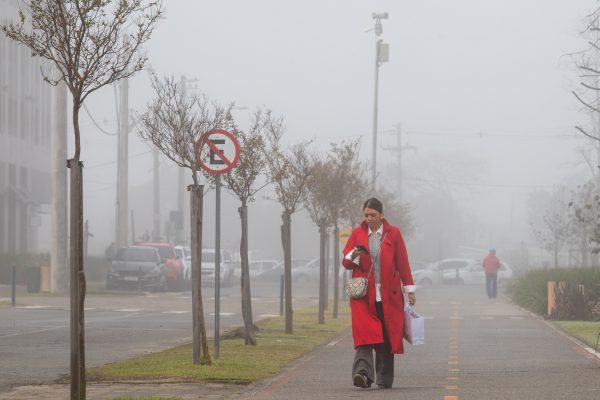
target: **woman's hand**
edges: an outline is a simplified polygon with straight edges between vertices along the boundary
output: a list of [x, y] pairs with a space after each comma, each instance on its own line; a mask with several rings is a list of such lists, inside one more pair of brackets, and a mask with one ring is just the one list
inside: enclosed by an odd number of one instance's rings
[[361, 246], [357, 246], [353, 249], [352, 258], [352, 259], [356, 259], [355, 258], [369, 253]]
[[409, 303], [410, 306], [414, 306], [416, 302], [416, 297], [414, 293], [408, 293], [408, 297]]

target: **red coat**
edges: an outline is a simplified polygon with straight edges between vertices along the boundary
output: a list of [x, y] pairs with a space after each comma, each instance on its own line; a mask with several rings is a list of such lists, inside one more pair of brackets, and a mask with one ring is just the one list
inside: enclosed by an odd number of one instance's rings
[[[404, 241], [398, 228], [389, 224], [384, 218], [383, 234], [384, 238], [379, 255], [381, 270], [381, 296], [385, 323], [392, 353], [397, 354], [403, 354], [404, 299], [402, 285], [414, 285]], [[355, 346], [383, 343], [383, 338], [381, 322], [377, 317], [375, 304], [376, 298], [374, 275], [374, 270], [369, 278], [367, 295], [360, 299], [350, 299], [352, 322], [352, 330]], [[369, 228], [364, 221], [360, 226], [354, 229], [343, 251], [344, 257], [353, 250], [356, 244], [361, 244], [368, 248], [369, 244], [368, 236]], [[352, 277], [366, 277], [371, 266], [371, 258], [369, 254], [361, 256], [359, 266], [347, 259], [343, 258], [343, 267], [353, 270]]]

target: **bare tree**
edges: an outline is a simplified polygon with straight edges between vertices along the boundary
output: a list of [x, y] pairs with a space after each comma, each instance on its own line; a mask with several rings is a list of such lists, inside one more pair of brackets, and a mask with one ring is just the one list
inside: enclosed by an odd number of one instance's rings
[[571, 237], [572, 223], [568, 215], [568, 207], [565, 197], [565, 187], [555, 189], [551, 196], [543, 192], [534, 193], [530, 199], [530, 224], [534, 235], [537, 240], [544, 249], [553, 255], [554, 262], [554, 266], [558, 267], [560, 253]]
[[572, 91], [577, 100], [583, 105], [584, 109], [590, 114], [593, 126], [592, 130], [580, 125], [574, 127], [587, 137], [596, 141], [600, 141], [600, 130], [598, 126], [600, 123], [600, 7], [598, 7], [584, 18], [584, 28], [580, 35], [585, 39], [587, 46], [583, 51], [577, 53], [573, 56], [575, 65], [579, 73], [579, 88]]
[[328, 229], [332, 225], [331, 206], [331, 202], [333, 197], [333, 193], [331, 185], [332, 177], [332, 170], [325, 160], [315, 155], [313, 162], [313, 171], [308, 181], [307, 190], [306, 207], [312, 220], [319, 227], [320, 243], [320, 266], [319, 289], [319, 303], [318, 324], [325, 324], [324, 314], [326, 306], [326, 291], [325, 258]]
[[140, 48], [150, 37], [162, 13], [162, 4], [160, 0], [155, 1], [135, 0], [114, 2], [110, 0], [23, 0], [18, 20], [1, 26], [1, 30], [11, 39], [28, 47], [33, 55], [49, 60], [55, 71], [42, 71], [44, 80], [53, 85], [64, 81], [72, 96], [72, 121], [74, 130], [75, 148], [74, 157], [67, 162], [71, 172], [70, 222], [71, 316], [71, 399], [85, 399], [86, 392], [85, 377], [84, 324], [85, 278], [83, 270], [83, 236], [82, 165], [80, 161], [81, 145], [79, 119], [79, 111], [88, 95], [99, 89], [120, 79], [128, 77], [142, 69], [147, 59]]
[[569, 216], [572, 224], [571, 239], [570, 243], [575, 246], [579, 245], [580, 259], [579, 267], [588, 267], [590, 264], [590, 256], [593, 266], [598, 267], [598, 255], [600, 252], [600, 194], [596, 180], [591, 180], [586, 183], [577, 187], [572, 193], [572, 198], [568, 205], [570, 212]]
[[187, 93], [184, 87], [171, 76], [160, 79], [152, 73], [152, 83], [156, 96], [147, 107], [146, 111], [138, 117], [140, 124], [139, 134], [142, 139], [156, 147], [179, 167], [190, 169], [194, 184], [189, 186], [191, 210], [192, 275], [193, 341], [193, 364], [211, 364], [211, 357], [209, 352], [203, 308], [201, 285], [202, 211], [203, 186], [199, 185], [197, 173], [199, 167], [196, 159], [195, 146], [203, 134], [222, 125], [229, 110], [216, 104], [209, 104], [207, 98], [197, 93]]
[[294, 145], [288, 149], [282, 149], [281, 144], [281, 139], [284, 133], [283, 118], [270, 120], [266, 131], [267, 143], [266, 153], [267, 171], [268, 176], [275, 186], [275, 190], [279, 203], [283, 206], [281, 233], [284, 258], [285, 327], [286, 334], [293, 334], [292, 301], [291, 257], [291, 218], [306, 199], [306, 185], [312, 171], [311, 155], [309, 149], [311, 141], [304, 141]]
[[[340, 260], [338, 240], [339, 234], [339, 224], [356, 204], [356, 200], [366, 187], [359, 187], [361, 183], [362, 173], [366, 170], [364, 166], [358, 159], [359, 153], [359, 141], [351, 141], [353, 142], [337, 144], [332, 143], [330, 151], [327, 155], [325, 162], [329, 171], [329, 178], [328, 182], [329, 190], [329, 196], [325, 197], [327, 210], [333, 228], [332, 237], [332, 241], [334, 244], [334, 253], [333, 257], [334, 265], [333, 277], [334, 283], [334, 299], [333, 318], [337, 318], [338, 314], [339, 292], [339, 282]], [[357, 215], [359, 207], [351, 211]]]
[[256, 186], [256, 179], [265, 171], [265, 131], [271, 117], [269, 111], [257, 110], [254, 115], [253, 123], [247, 132], [238, 129], [230, 112], [226, 117], [224, 128], [236, 137], [240, 146], [240, 155], [236, 168], [223, 175], [224, 186], [239, 199], [241, 205], [238, 209], [241, 221], [241, 240], [240, 245], [242, 312], [244, 323], [246, 345], [256, 345], [252, 313], [251, 292], [249, 274], [248, 243], [248, 214], [247, 207], [248, 203], [254, 201], [254, 195], [267, 185]]

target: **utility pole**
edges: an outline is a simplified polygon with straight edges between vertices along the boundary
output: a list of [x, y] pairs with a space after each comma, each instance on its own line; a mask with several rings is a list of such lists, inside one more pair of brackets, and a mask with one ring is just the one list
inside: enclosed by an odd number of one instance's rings
[[373, 128], [372, 157], [372, 167], [371, 182], [372, 190], [376, 190], [377, 158], [377, 135], [378, 113], [378, 91], [379, 69], [380, 65], [389, 60], [389, 45], [383, 42], [383, 38], [381, 38], [382, 28], [381, 19], [388, 19], [388, 13], [372, 13], [372, 17], [375, 21], [374, 29], [375, 37], [375, 72], [374, 95]]
[[154, 146], [153, 151], [153, 218], [153, 222], [152, 241], [159, 241], [161, 237], [161, 227], [160, 204], [160, 192], [159, 187], [160, 183], [159, 170], [159, 157], [158, 150], [156, 146]]
[[404, 196], [403, 185], [402, 157], [402, 152], [405, 150], [416, 150], [417, 148], [413, 146], [402, 146], [402, 132], [401, 125], [399, 122], [396, 126], [396, 145], [384, 148], [384, 150], [390, 151], [396, 154], [396, 167], [397, 189], [397, 194], [400, 204], [402, 201]]
[[68, 233], [67, 216], [67, 171], [66, 167], [67, 151], [67, 90], [64, 83], [60, 83], [53, 87], [52, 152], [52, 200], [51, 223], [51, 293], [61, 292], [65, 293], [68, 287], [67, 282], [68, 277], [67, 270]]
[[115, 228], [115, 249], [128, 245], [128, 147], [129, 119], [128, 94], [128, 77], [120, 80], [121, 88], [121, 93], [120, 112], [118, 135], [118, 153], [116, 209]]

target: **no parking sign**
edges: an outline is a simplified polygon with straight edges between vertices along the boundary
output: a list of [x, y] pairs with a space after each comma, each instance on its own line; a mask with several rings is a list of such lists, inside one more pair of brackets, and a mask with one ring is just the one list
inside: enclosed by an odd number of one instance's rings
[[196, 160], [200, 168], [210, 174], [217, 175], [227, 173], [237, 165], [239, 159], [240, 151], [239, 143], [232, 134], [222, 129], [214, 129], [202, 135], [195, 145]]

